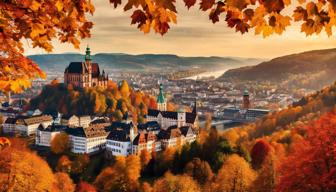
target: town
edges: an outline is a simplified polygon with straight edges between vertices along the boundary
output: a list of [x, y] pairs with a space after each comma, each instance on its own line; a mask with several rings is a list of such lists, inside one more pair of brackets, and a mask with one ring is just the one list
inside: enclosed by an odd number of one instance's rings
[[[150, 94], [156, 95], [157, 109], [148, 109], [145, 123], [132, 122], [132, 114], [123, 117], [122, 121], [113, 121], [107, 116], [93, 116], [88, 115], [78, 116], [74, 114], [63, 114], [59, 113], [47, 114], [42, 113], [39, 109], [31, 110], [21, 113], [24, 103], [22, 99], [11, 100], [4, 102], [0, 111], [3, 118], [3, 132], [8, 135], [19, 135], [35, 139], [36, 146], [50, 147], [52, 139], [59, 134], [69, 135], [72, 153], [93, 154], [105, 150], [107, 156], [114, 156], [118, 155], [125, 156], [132, 154], [140, 154], [143, 149], [151, 152], [155, 152], [187, 143], [191, 143], [196, 140], [200, 125], [205, 123], [198, 118], [204, 116], [206, 111], [213, 109], [214, 117], [223, 121], [214, 122], [212, 126], [222, 129], [234, 127], [248, 122], [252, 122], [261, 117], [268, 114], [270, 110], [252, 108], [252, 102], [248, 90], [244, 91], [240, 97], [236, 97], [238, 90], [222, 90], [220, 84], [210, 85], [213, 81], [204, 81], [182, 80], [172, 82], [167, 79], [161, 79], [160, 83], [153, 81], [151, 76], [144, 77], [133, 75], [133, 79], [129, 79], [134, 87]], [[90, 48], [88, 46], [84, 62], [71, 62], [64, 72], [64, 84], [82, 88], [99, 86], [106, 87], [110, 76], [99, 68], [99, 64], [92, 61]], [[187, 111], [182, 107], [174, 111], [168, 111], [167, 106], [168, 100], [180, 106], [191, 106], [192, 110]], [[195, 90], [193, 94], [189, 93], [190, 89]], [[129, 77], [122, 74], [123, 79]], [[150, 85], [145, 82], [152, 82]], [[170, 92], [166, 92], [169, 87]]]

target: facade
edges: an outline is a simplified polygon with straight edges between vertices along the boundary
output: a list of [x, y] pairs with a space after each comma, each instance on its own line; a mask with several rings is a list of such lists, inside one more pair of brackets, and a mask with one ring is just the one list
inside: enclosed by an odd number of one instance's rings
[[51, 142], [55, 136], [59, 134], [63, 131], [64, 131], [69, 127], [60, 125], [56, 125], [52, 124], [54, 125], [50, 125], [47, 127], [46, 128], [41, 125], [38, 127], [35, 140], [35, 144], [39, 146], [43, 146], [50, 147]]
[[85, 128], [81, 127], [71, 128], [66, 129], [66, 133], [69, 135], [70, 139], [71, 146], [71, 150], [73, 153], [90, 154], [100, 151], [104, 149], [105, 149], [107, 133], [104, 127], [101, 126], [91, 125], [89, 127]]
[[71, 84], [76, 87], [82, 87], [80, 88], [91, 87], [99, 86], [103, 87], [107, 87], [108, 77], [108, 76], [103, 69], [102, 73], [101, 73], [99, 68], [99, 64], [97, 63], [92, 63], [91, 60], [91, 52], [89, 47], [88, 46], [86, 50], [85, 61], [83, 62], [71, 62], [67, 68], [65, 69], [64, 76], [64, 84], [69, 85], [67, 84]]
[[15, 131], [23, 135], [28, 136], [35, 134], [36, 134], [37, 129], [41, 124], [43, 127], [47, 127], [52, 124], [53, 120], [52, 116], [48, 115], [37, 115], [39, 116], [23, 117], [18, 117], [16, 122]]
[[136, 134], [132, 123], [113, 122], [107, 129], [109, 132], [106, 143], [106, 152], [108, 156], [126, 156], [132, 153], [132, 142]]
[[135, 154], [141, 154], [141, 151], [145, 150], [149, 152], [150, 153], [154, 152], [161, 151], [161, 141], [158, 141], [157, 138], [156, 134], [153, 132], [142, 133], [144, 132], [140, 133], [135, 137], [135, 138], [132, 143], [132, 153]]
[[3, 132], [6, 134], [14, 134], [16, 129], [14, 128], [16, 128], [16, 124], [17, 118], [11, 117], [9, 117], [4, 121], [3, 126]]
[[65, 125], [71, 127], [88, 127], [90, 125], [91, 121], [91, 117], [89, 116], [78, 116], [69, 114], [69, 115], [62, 116], [61, 121], [61, 125]]

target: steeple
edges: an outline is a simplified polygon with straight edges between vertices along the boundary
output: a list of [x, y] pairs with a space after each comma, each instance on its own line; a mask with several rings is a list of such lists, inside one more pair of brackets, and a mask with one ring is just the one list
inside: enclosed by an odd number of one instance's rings
[[162, 111], [166, 111], [167, 106], [166, 105], [166, 100], [164, 96], [163, 90], [163, 86], [164, 85], [160, 84], [160, 91], [158, 96], [157, 99], [158, 110]]
[[85, 61], [90, 61], [91, 59], [91, 54], [90, 56], [91, 53], [89, 45], [87, 45], [85, 59]]
[[197, 114], [197, 100], [195, 97], [194, 105], [192, 113], [195, 114]]

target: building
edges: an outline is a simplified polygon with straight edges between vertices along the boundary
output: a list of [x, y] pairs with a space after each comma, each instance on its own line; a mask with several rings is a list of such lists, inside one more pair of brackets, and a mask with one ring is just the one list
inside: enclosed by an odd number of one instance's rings
[[161, 83], [160, 88], [160, 92], [157, 98], [158, 108], [159, 109], [148, 109], [148, 112], [146, 117], [147, 121], [155, 121], [159, 123], [162, 129], [167, 129], [168, 127], [176, 125], [178, 127], [186, 126], [190, 126], [193, 128], [197, 128], [198, 126], [197, 110], [196, 106], [196, 102], [195, 102], [193, 111], [191, 112], [185, 112], [184, 110], [172, 111], [167, 111], [167, 102], [165, 98], [164, 97], [162, 85]]
[[100, 151], [104, 149], [105, 149], [106, 143], [106, 138], [108, 134], [104, 127], [101, 126], [91, 125], [90, 126], [86, 128], [82, 127], [70, 128], [66, 129], [66, 133], [69, 135], [70, 139], [71, 146], [71, 150], [73, 153], [90, 154]]
[[100, 72], [99, 64], [97, 63], [92, 63], [91, 60], [91, 52], [89, 47], [88, 46], [86, 50], [85, 61], [83, 62], [71, 62], [67, 68], [65, 69], [64, 76], [64, 82], [66, 85], [71, 84], [76, 87], [82, 87], [80, 88], [91, 87], [99, 86], [103, 87], [107, 87], [108, 77], [104, 70]]
[[156, 134], [153, 132], [146, 132], [148, 133], [141, 132], [143, 133], [139, 133], [135, 138], [132, 143], [132, 153], [135, 154], [141, 154], [141, 151], [145, 150], [150, 153], [154, 152], [161, 151], [161, 141], [158, 140]]
[[182, 140], [181, 133], [180, 129], [176, 126], [172, 126], [165, 130], [161, 130], [158, 135], [158, 139], [161, 141], [161, 145], [163, 149], [171, 147], [180, 146], [183, 144], [181, 138]]
[[39, 146], [43, 146], [50, 147], [51, 142], [55, 136], [66, 130], [68, 128], [67, 126], [59, 125], [52, 124], [45, 128], [44, 126], [40, 125], [37, 130], [35, 141], [35, 144]]
[[90, 125], [91, 121], [91, 117], [89, 116], [77, 116], [72, 114], [68, 114], [61, 117], [61, 125], [65, 125], [71, 127], [88, 127]]
[[106, 145], [106, 152], [108, 155], [109, 156], [126, 156], [132, 153], [132, 149], [131, 138], [130, 133], [125, 130], [121, 129], [113, 129], [109, 134], [107, 138]]
[[167, 102], [164, 96], [163, 87], [162, 83], [161, 85], [160, 83], [160, 89], [159, 94], [157, 98], [157, 107], [159, 111], [167, 111]]
[[17, 118], [13, 117], [9, 117], [4, 121], [3, 126], [3, 132], [6, 134], [14, 134], [16, 129], [14, 128], [16, 128], [16, 124]]
[[249, 109], [251, 107], [250, 104], [250, 102], [249, 93], [246, 89], [243, 94], [243, 104], [242, 108], [245, 109]]
[[47, 127], [52, 124], [53, 120], [52, 116], [48, 115], [40, 115], [36, 116], [24, 116], [18, 117], [16, 121], [15, 132], [17, 132], [23, 135], [28, 136], [35, 134], [37, 129], [40, 125], [40, 124], [45, 127]]

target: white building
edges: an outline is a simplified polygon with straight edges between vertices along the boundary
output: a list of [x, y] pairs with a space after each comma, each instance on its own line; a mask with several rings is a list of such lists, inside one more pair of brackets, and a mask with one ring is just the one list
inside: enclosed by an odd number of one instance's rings
[[68, 115], [63, 115], [61, 119], [61, 125], [65, 125], [71, 127], [89, 127], [89, 125], [91, 121], [91, 117], [89, 116], [84, 116]]
[[132, 142], [135, 136], [134, 128], [132, 123], [131, 123], [114, 122], [107, 128], [110, 132], [107, 138], [106, 145], [106, 152], [108, 156], [126, 156], [132, 153]]
[[141, 151], [145, 150], [149, 152], [150, 153], [154, 152], [161, 151], [161, 142], [157, 140], [157, 137], [154, 132], [149, 132], [147, 133], [140, 133], [137, 135], [132, 143], [132, 153], [135, 154], [141, 154]]
[[15, 133], [16, 124], [17, 118], [11, 117], [10, 117], [6, 119], [3, 124], [3, 132], [6, 134], [11, 134]]
[[51, 142], [54, 138], [55, 136], [59, 134], [66, 129], [67, 129], [67, 126], [57, 125], [50, 125], [46, 128], [41, 125], [40, 125], [37, 130], [35, 141], [35, 143], [36, 145], [50, 147]]
[[73, 128], [69, 128], [65, 131], [69, 134], [71, 146], [71, 151], [74, 153], [80, 153], [85, 154], [83, 153], [89, 154], [97, 152], [101, 150], [105, 149], [107, 133], [105, 130], [105, 127], [101, 126], [94, 125], [90, 125], [90, 126], [86, 128], [80, 127]]
[[18, 117], [17, 119], [15, 128], [15, 132], [17, 132], [23, 135], [28, 136], [35, 134], [36, 134], [36, 131], [40, 124], [45, 127], [46, 127], [52, 124], [53, 120], [52, 116], [48, 115], [37, 115], [39, 116], [24, 117], [26, 116]]

